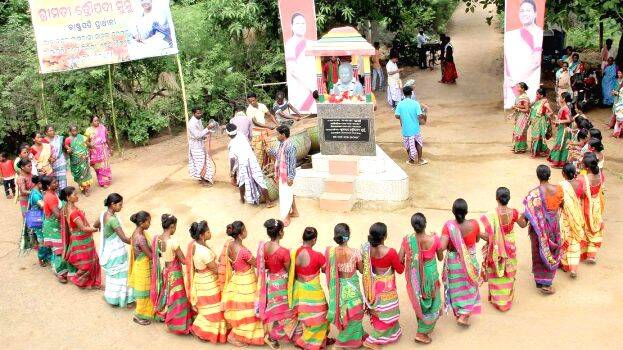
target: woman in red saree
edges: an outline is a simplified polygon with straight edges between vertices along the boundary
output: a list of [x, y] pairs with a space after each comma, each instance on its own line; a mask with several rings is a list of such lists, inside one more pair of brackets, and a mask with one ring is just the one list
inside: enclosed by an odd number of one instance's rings
[[[154, 236], [152, 244], [154, 251], [152, 255], [153, 262], [152, 267], [151, 299], [156, 311], [156, 316], [164, 321], [167, 326], [169, 332], [176, 334], [190, 334], [192, 319], [191, 307], [187, 298], [182, 269], [182, 265], [185, 261], [184, 255], [180, 248], [180, 242], [174, 234], [176, 230], [177, 218], [170, 214], [163, 214], [161, 218], [163, 234]], [[165, 264], [162, 270], [159, 261], [160, 254], [163, 257]]]
[[83, 211], [78, 208], [76, 204], [79, 201], [78, 192], [73, 186], [69, 186], [61, 190], [59, 199], [67, 204], [62, 208], [61, 226], [61, 235], [64, 248], [64, 259], [69, 265], [69, 280], [77, 286], [81, 288], [88, 288], [99, 289], [101, 285], [101, 269], [98, 257], [93, 240], [93, 233], [99, 231], [90, 226]]
[[458, 73], [454, 62], [453, 51], [453, 47], [449, 40], [451, 40], [449, 36], [446, 36], [446, 44], [443, 49], [444, 51], [444, 58], [442, 64], [442, 78], [440, 82], [441, 83], [451, 84], [455, 84], [458, 77]]
[[257, 254], [258, 294], [258, 300], [257, 304], [258, 316], [266, 326], [268, 330], [266, 341], [272, 348], [279, 347], [279, 341], [293, 341], [294, 331], [296, 324], [296, 317], [288, 302], [288, 289], [289, 271], [291, 262], [290, 251], [279, 244], [284, 235], [284, 224], [281, 220], [269, 219], [264, 224], [270, 242], [260, 242]]
[[100, 121], [99, 117], [95, 115], [91, 117], [91, 126], [85, 130], [85, 135], [88, 139], [89, 145], [89, 158], [91, 166], [94, 168], [99, 186], [106, 188], [111, 184], [112, 176], [109, 160], [111, 152], [108, 142], [109, 136], [106, 128]]

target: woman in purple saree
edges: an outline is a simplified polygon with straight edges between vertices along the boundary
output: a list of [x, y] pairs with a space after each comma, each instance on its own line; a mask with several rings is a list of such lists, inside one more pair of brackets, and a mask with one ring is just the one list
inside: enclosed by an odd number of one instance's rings
[[109, 161], [111, 154], [110, 148], [108, 144], [108, 132], [105, 126], [100, 123], [99, 117], [95, 115], [91, 117], [91, 126], [85, 130], [85, 135], [89, 141], [89, 155], [90, 163], [96, 173], [98, 183], [100, 187], [108, 187], [111, 183], [112, 179], [112, 175]]

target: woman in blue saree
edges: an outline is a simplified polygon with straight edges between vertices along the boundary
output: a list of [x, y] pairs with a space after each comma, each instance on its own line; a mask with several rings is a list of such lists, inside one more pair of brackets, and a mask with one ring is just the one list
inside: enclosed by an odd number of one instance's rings
[[613, 57], [608, 57], [608, 65], [604, 68], [602, 82], [602, 86], [603, 104], [607, 106], [612, 106], [614, 102], [614, 97], [612, 93], [613, 90], [616, 90], [617, 82], [617, 74], [618, 68], [614, 61]]

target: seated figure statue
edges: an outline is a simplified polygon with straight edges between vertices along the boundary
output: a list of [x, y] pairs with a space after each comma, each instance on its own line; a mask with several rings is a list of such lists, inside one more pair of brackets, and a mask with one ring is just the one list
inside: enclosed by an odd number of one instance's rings
[[336, 103], [340, 103], [344, 101], [359, 102], [365, 100], [363, 96], [364, 92], [363, 87], [359, 81], [354, 78], [354, 71], [352, 65], [349, 63], [341, 63], [338, 70], [339, 79], [334, 85], [330, 93], [329, 102]]

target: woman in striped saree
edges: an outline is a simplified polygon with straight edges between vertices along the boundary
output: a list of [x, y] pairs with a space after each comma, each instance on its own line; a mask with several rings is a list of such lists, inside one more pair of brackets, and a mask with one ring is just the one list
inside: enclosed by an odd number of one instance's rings
[[497, 309], [501, 311], [510, 311], [514, 297], [514, 287], [517, 264], [514, 226], [516, 222], [522, 228], [526, 227], [527, 223], [524, 216], [519, 214], [517, 210], [507, 206], [510, 199], [510, 190], [505, 187], [501, 187], [496, 190], [496, 198], [498, 205], [495, 211], [486, 214], [481, 217], [485, 232], [481, 233], [480, 237], [487, 242], [482, 249], [483, 257], [482, 276], [484, 280], [488, 281], [489, 291], [488, 301]]
[[469, 317], [480, 314], [481, 308], [481, 300], [478, 287], [480, 283], [479, 279], [478, 262], [476, 256], [476, 244], [478, 240], [480, 231], [478, 221], [465, 219], [469, 209], [464, 199], [460, 198], [453, 203], [452, 211], [456, 219], [447, 221], [442, 230], [441, 245], [442, 249], [447, 249], [447, 253], [444, 261], [443, 274], [442, 278], [444, 283], [446, 308], [452, 308], [458, 324], [465, 327], [469, 326]]
[[302, 335], [296, 339], [296, 346], [308, 350], [318, 350], [327, 347], [327, 335], [329, 331], [329, 324], [327, 320], [327, 304], [324, 293], [320, 283], [320, 273], [326, 263], [324, 255], [313, 250], [317, 237], [317, 229], [308, 226], [303, 232], [303, 245], [292, 253], [290, 271], [288, 284], [291, 295], [289, 299], [290, 307], [294, 309], [298, 319], [297, 333], [302, 330]]
[[398, 254], [393, 248], [386, 247], [384, 243], [387, 236], [387, 226], [382, 223], [375, 223], [370, 228], [367, 243], [362, 246], [363, 274], [363, 287], [366, 303], [369, 309], [372, 328], [368, 337], [364, 342], [364, 346], [371, 349], [377, 349], [381, 346], [397, 342], [402, 334], [402, 330], [399, 321], [400, 313], [398, 295], [395, 280], [395, 273], [401, 274], [404, 270], [404, 266], [400, 261]]
[[279, 341], [293, 341], [294, 331], [297, 322], [296, 316], [289, 306], [288, 299], [288, 276], [291, 262], [290, 251], [279, 244], [284, 234], [284, 224], [281, 220], [269, 219], [264, 223], [270, 242], [260, 242], [257, 254], [257, 268], [259, 291], [257, 307], [259, 319], [267, 326], [266, 342], [273, 348], [279, 348]]
[[364, 305], [357, 272], [363, 272], [363, 263], [360, 251], [348, 247], [348, 242], [350, 238], [350, 227], [343, 222], [334, 227], [334, 240], [339, 246], [327, 248], [326, 253], [327, 264], [326, 271], [327, 283], [329, 287], [329, 306], [327, 318], [329, 322], [333, 323], [339, 331], [334, 348], [339, 349], [360, 348], [367, 335], [364, 331], [362, 322], [364, 315]]
[[74, 187], [69, 186], [62, 190], [59, 196], [61, 201], [66, 203], [62, 210], [61, 227], [61, 236], [65, 250], [64, 259], [69, 264], [70, 277], [70, 281], [80, 288], [99, 289], [101, 285], [101, 270], [92, 235], [98, 230], [91, 227], [86, 219], [84, 212], [77, 207], [78, 197], [78, 193]]
[[517, 97], [513, 109], [513, 113], [509, 117], [509, 118], [513, 117], [515, 122], [513, 130], [513, 153], [524, 153], [528, 150], [527, 135], [530, 124], [530, 100], [526, 92], [528, 89], [527, 83], [522, 82], [516, 85], [520, 93]]
[[584, 195], [584, 188], [576, 177], [577, 171], [576, 167], [571, 163], [567, 163], [563, 168], [562, 172], [564, 179], [560, 184], [563, 194], [563, 206], [561, 211], [560, 224], [561, 235], [563, 240], [562, 249], [562, 253], [560, 265], [563, 271], [570, 272], [570, 277], [577, 277], [577, 270], [580, 260], [581, 250], [581, 246], [585, 241], [585, 222], [582, 209], [581, 199]]
[[223, 286], [222, 303], [225, 320], [232, 329], [227, 338], [228, 342], [237, 347], [243, 347], [247, 345], [265, 345], [265, 334], [263, 325], [260, 319], [256, 317], [255, 308], [255, 303], [257, 299], [257, 279], [254, 267], [256, 260], [249, 249], [244, 246], [242, 242], [247, 236], [246, 228], [241, 221], [236, 221], [227, 226], [226, 232], [232, 239], [227, 241], [221, 254], [219, 264], [219, 285]]
[[532, 106], [530, 112], [530, 124], [531, 132], [530, 149], [532, 157], [544, 157], [549, 154], [549, 150], [547, 146], [546, 139], [550, 136], [548, 131], [550, 127], [549, 118], [553, 114], [546, 96], [547, 92], [545, 88], [538, 88], [536, 96], [536, 100]]
[[[40, 210], [43, 214], [44, 200], [41, 182], [38, 176], [33, 176], [31, 180], [34, 186], [31, 190], [28, 199], [28, 209], [35, 209]], [[41, 227], [31, 229], [33, 234], [36, 238], [38, 243], [37, 253], [39, 264], [43, 267], [47, 266], [50, 262], [52, 253], [50, 247], [44, 245], [43, 229]]]
[[[152, 256], [152, 279], [150, 296], [158, 318], [164, 321], [170, 333], [179, 334], [189, 334], [192, 322], [192, 313], [190, 304], [187, 297], [182, 268], [182, 263], [186, 261], [180, 246], [180, 241], [175, 235], [177, 223], [177, 218], [170, 214], [163, 214], [161, 218], [162, 227], [164, 231], [162, 235], [153, 236], [152, 245], [154, 252]], [[164, 270], [160, 264], [160, 255], [164, 261]]]
[[583, 200], [583, 208], [585, 220], [586, 236], [586, 246], [582, 252], [582, 259], [592, 264], [596, 263], [596, 255], [603, 241], [604, 230], [603, 213], [605, 204], [604, 193], [604, 175], [599, 166], [599, 160], [595, 153], [590, 152], [585, 154], [583, 162], [586, 170], [587, 168], [587, 174], [583, 175], [580, 182], [585, 194]]
[[87, 144], [87, 138], [79, 133], [76, 126], [71, 126], [69, 130], [71, 135], [65, 139], [65, 148], [69, 156], [70, 164], [70, 169], [74, 180], [79, 186], [82, 193], [88, 196], [90, 186], [93, 182], [89, 164], [89, 152]]
[[53, 170], [51, 165], [52, 151], [51, 147], [49, 143], [45, 143], [41, 133], [36, 133], [34, 139], [34, 143], [30, 149], [30, 153], [34, 162], [36, 166], [37, 172], [40, 176], [53, 176]]
[[67, 283], [69, 272], [69, 266], [64, 259], [64, 247], [60, 230], [60, 218], [62, 217], [61, 208], [61, 203], [57, 194], [58, 186], [58, 182], [55, 177], [44, 176], [41, 180], [42, 186], [44, 193], [44, 203], [43, 210], [44, 214], [43, 227], [43, 233], [44, 245], [50, 248], [52, 252], [51, 259], [51, 265], [56, 276], [61, 283]]
[[55, 129], [51, 125], [45, 126], [45, 140], [50, 144], [51, 148], [51, 152], [50, 163], [52, 167], [53, 173], [57, 180], [59, 184], [59, 191], [63, 189], [67, 186], [67, 164], [64, 152], [64, 141], [62, 137], [55, 134]]
[[541, 185], [529, 192], [524, 201], [525, 210], [524, 215], [530, 223], [529, 232], [532, 254], [532, 270], [537, 288], [544, 294], [554, 294], [553, 281], [560, 262], [562, 242], [559, 223], [559, 211], [563, 203], [562, 187], [548, 183], [552, 172], [547, 165], [538, 165], [536, 173]]
[[44, 240], [40, 239], [37, 243], [34, 242], [34, 238], [26, 225], [26, 214], [31, 207], [29, 204], [29, 197], [32, 190], [35, 186], [33, 182], [33, 176], [32, 172], [34, 164], [28, 159], [20, 159], [17, 163], [19, 167], [19, 176], [16, 181], [18, 198], [17, 198], [23, 220], [23, 222], [20, 234], [20, 251], [24, 252], [29, 250], [37, 245], [41, 246]]
[[100, 121], [99, 117], [95, 115], [91, 117], [91, 126], [85, 130], [85, 136], [87, 137], [89, 145], [89, 159], [91, 165], [95, 171], [97, 177], [97, 181], [100, 187], [106, 188], [111, 184], [112, 176], [109, 159], [111, 155], [111, 151], [108, 142], [109, 135], [105, 126]]
[[129, 265], [128, 256], [125, 244], [130, 244], [131, 240], [125, 235], [121, 223], [116, 214], [120, 212], [123, 207], [123, 197], [116, 193], [112, 193], [106, 199], [104, 204], [108, 209], [100, 215], [99, 221], [94, 224], [95, 228], [100, 229], [98, 255], [100, 260], [100, 264], [105, 272], [105, 286], [104, 297], [107, 303], [114, 307], [126, 307], [136, 301], [132, 289], [128, 287], [128, 275]]
[[136, 301], [135, 311], [133, 321], [140, 325], [149, 325], [154, 320], [155, 312], [153, 304], [150, 297], [151, 285], [152, 260], [153, 254], [151, 243], [151, 237], [146, 230], [150, 229], [151, 221], [151, 215], [143, 210], [131, 215], [130, 219], [136, 226], [131, 238], [130, 262], [128, 284], [133, 291]]
[[433, 341], [430, 336], [439, 317], [439, 312], [442, 306], [439, 276], [436, 258], [441, 261], [443, 256], [439, 237], [435, 234], [427, 235], [426, 230], [426, 217], [421, 213], [416, 213], [410, 218], [414, 233], [404, 237], [399, 255], [405, 264], [405, 272], [407, 291], [412, 305], [416, 314], [418, 325], [415, 341], [419, 343], [428, 344]]
[[228, 331], [221, 307], [221, 292], [218, 285], [218, 265], [215, 253], [205, 242], [211, 238], [211, 233], [206, 221], [195, 222], [191, 225], [190, 232], [193, 241], [188, 245], [186, 257], [187, 296], [189, 296], [191, 305], [196, 313], [196, 317], [191, 327], [191, 332], [203, 341], [214, 343], [226, 343]]

